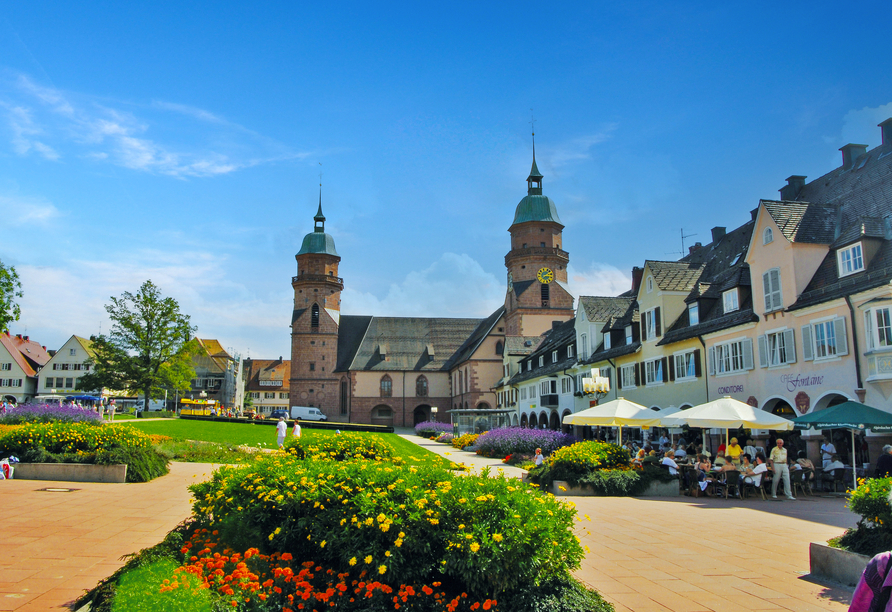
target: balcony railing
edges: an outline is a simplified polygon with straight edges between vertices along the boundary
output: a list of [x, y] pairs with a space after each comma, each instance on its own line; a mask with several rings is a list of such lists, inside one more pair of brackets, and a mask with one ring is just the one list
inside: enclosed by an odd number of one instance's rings
[[292, 277], [292, 283], [299, 281], [320, 282], [333, 283], [343, 286], [343, 279], [340, 277], [335, 277], [332, 275], [302, 273]]
[[559, 394], [544, 394], [540, 396], [540, 402], [543, 407], [550, 408], [557, 408], [559, 404]]

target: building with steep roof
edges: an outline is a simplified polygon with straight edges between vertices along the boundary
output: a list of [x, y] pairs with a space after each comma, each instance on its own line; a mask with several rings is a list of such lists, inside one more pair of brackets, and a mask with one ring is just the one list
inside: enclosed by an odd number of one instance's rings
[[38, 391], [42, 395], [67, 395], [89, 393], [101, 393], [100, 389], [79, 390], [78, 383], [80, 377], [91, 372], [94, 353], [91, 340], [73, 334], [52, 356], [44, 365], [40, 373]]
[[504, 408], [511, 402], [500, 390], [510, 376], [510, 368], [556, 324], [573, 318], [573, 298], [566, 287], [569, 255], [561, 249], [563, 228], [553, 201], [542, 193], [542, 178], [533, 156], [527, 195], [518, 203], [510, 229], [511, 247], [505, 258], [508, 277], [505, 305], [484, 318], [433, 318], [344, 315], [340, 313], [340, 295], [345, 283], [338, 275], [339, 258], [333, 238], [325, 232], [321, 195], [312, 233], [306, 235], [296, 256], [298, 273], [292, 278], [294, 301], [291, 319], [292, 354], [289, 391], [291, 405], [316, 406], [333, 421], [409, 426], [431, 419], [450, 421], [450, 411], [491, 411]]
[[20, 334], [11, 335], [8, 330], [0, 334], [0, 399], [12, 403], [21, 403], [26, 402], [38, 394], [38, 374], [50, 359], [45, 346], [40, 345], [29, 338]]
[[215, 339], [201, 339], [196, 337], [194, 341], [199, 345], [199, 349], [191, 361], [196, 375], [191, 381], [191, 389], [183, 395], [189, 395], [191, 399], [203, 399], [214, 400], [225, 410], [241, 411], [244, 395], [244, 377], [241, 359], [225, 350], [221, 343]]
[[280, 358], [272, 360], [260, 359], [245, 359], [243, 365], [245, 376], [245, 393], [251, 398], [254, 410], [261, 414], [270, 414], [273, 410], [280, 409], [288, 410], [290, 405], [289, 397], [291, 361]]

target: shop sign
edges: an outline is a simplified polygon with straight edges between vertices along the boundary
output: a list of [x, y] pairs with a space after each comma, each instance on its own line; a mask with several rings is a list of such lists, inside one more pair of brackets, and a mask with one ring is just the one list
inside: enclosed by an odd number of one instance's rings
[[797, 374], [785, 374], [780, 377], [782, 384], [784, 384], [788, 392], [792, 393], [797, 389], [804, 387], [809, 387], [823, 385], [824, 376], [813, 376]]

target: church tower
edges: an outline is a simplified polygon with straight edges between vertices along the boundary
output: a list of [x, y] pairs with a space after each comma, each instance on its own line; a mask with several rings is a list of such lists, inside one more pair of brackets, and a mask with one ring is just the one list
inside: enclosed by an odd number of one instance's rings
[[511, 249], [505, 257], [508, 285], [505, 304], [506, 312], [506, 334], [510, 336], [537, 336], [552, 328], [554, 321], [564, 321], [574, 317], [573, 298], [567, 287], [569, 254], [562, 249], [562, 225], [553, 201], [542, 193], [542, 175], [537, 166], [535, 156], [535, 147], [533, 142], [533, 159], [530, 174], [527, 179], [528, 193], [516, 207], [514, 220], [509, 229], [511, 237]]
[[320, 186], [319, 208], [314, 218], [314, 231], [306, 235], [296, 256], [298, 274], [291, 279], [294, 292], [294, 304], [291, 325], [292, 352], [291, 357], [290, 405], [309, 406], [317, 407], [331, 418], [337, 414], [337, 380], [332, 373], [336, 366], [338, 331], [340, 308], [340, 294], [343, 289], [343, 281], [338, 275], [339, 256], [336, 251], [333, 238], [324, 231], [325, 218], [322, 211], [322, 199]]

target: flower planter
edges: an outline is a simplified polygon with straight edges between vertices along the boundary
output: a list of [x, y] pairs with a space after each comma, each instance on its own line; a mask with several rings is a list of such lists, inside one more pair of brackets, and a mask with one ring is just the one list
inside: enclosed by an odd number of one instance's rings
[[870, 559], [868, 556], [840, 549], [834, 548], [822, 543], [812, 542], [810, 546], [810, 572], [812, 576], [830, 580], [851, 587], [855, 586]]
[[[552, 493], [556, 496], [596, 496], [591, 487], [585, 485], [572, 487], [565, 481], [554, 480], [552, 488]], [[677, 482], [669, 482], [667, 483], [654, 481], [650, 483], [648, 489], [637, 497], [654, 496], [661, 497], [680, 496], [679, 486]]]
[[33, 480], [106, 483], [126, 483], [127, 464], [104, 465], [65, 463], [18, 463], [15, 467], [14, 478], [21, 480]]
[[552, 491], [553, 495], [558, 496], [593, 496], [595, 495], [591, 488], [587, 486], [581, 486], [571, 487], [567, 481], [553, 480]]
[[681, 495], [678, 482], [677, 481], [667, 482], [661, 482], [654, 480], [649, 485], [647, 489], [637, 497], [648, 497], [652, 496], [661, 497], [672, 497]]

